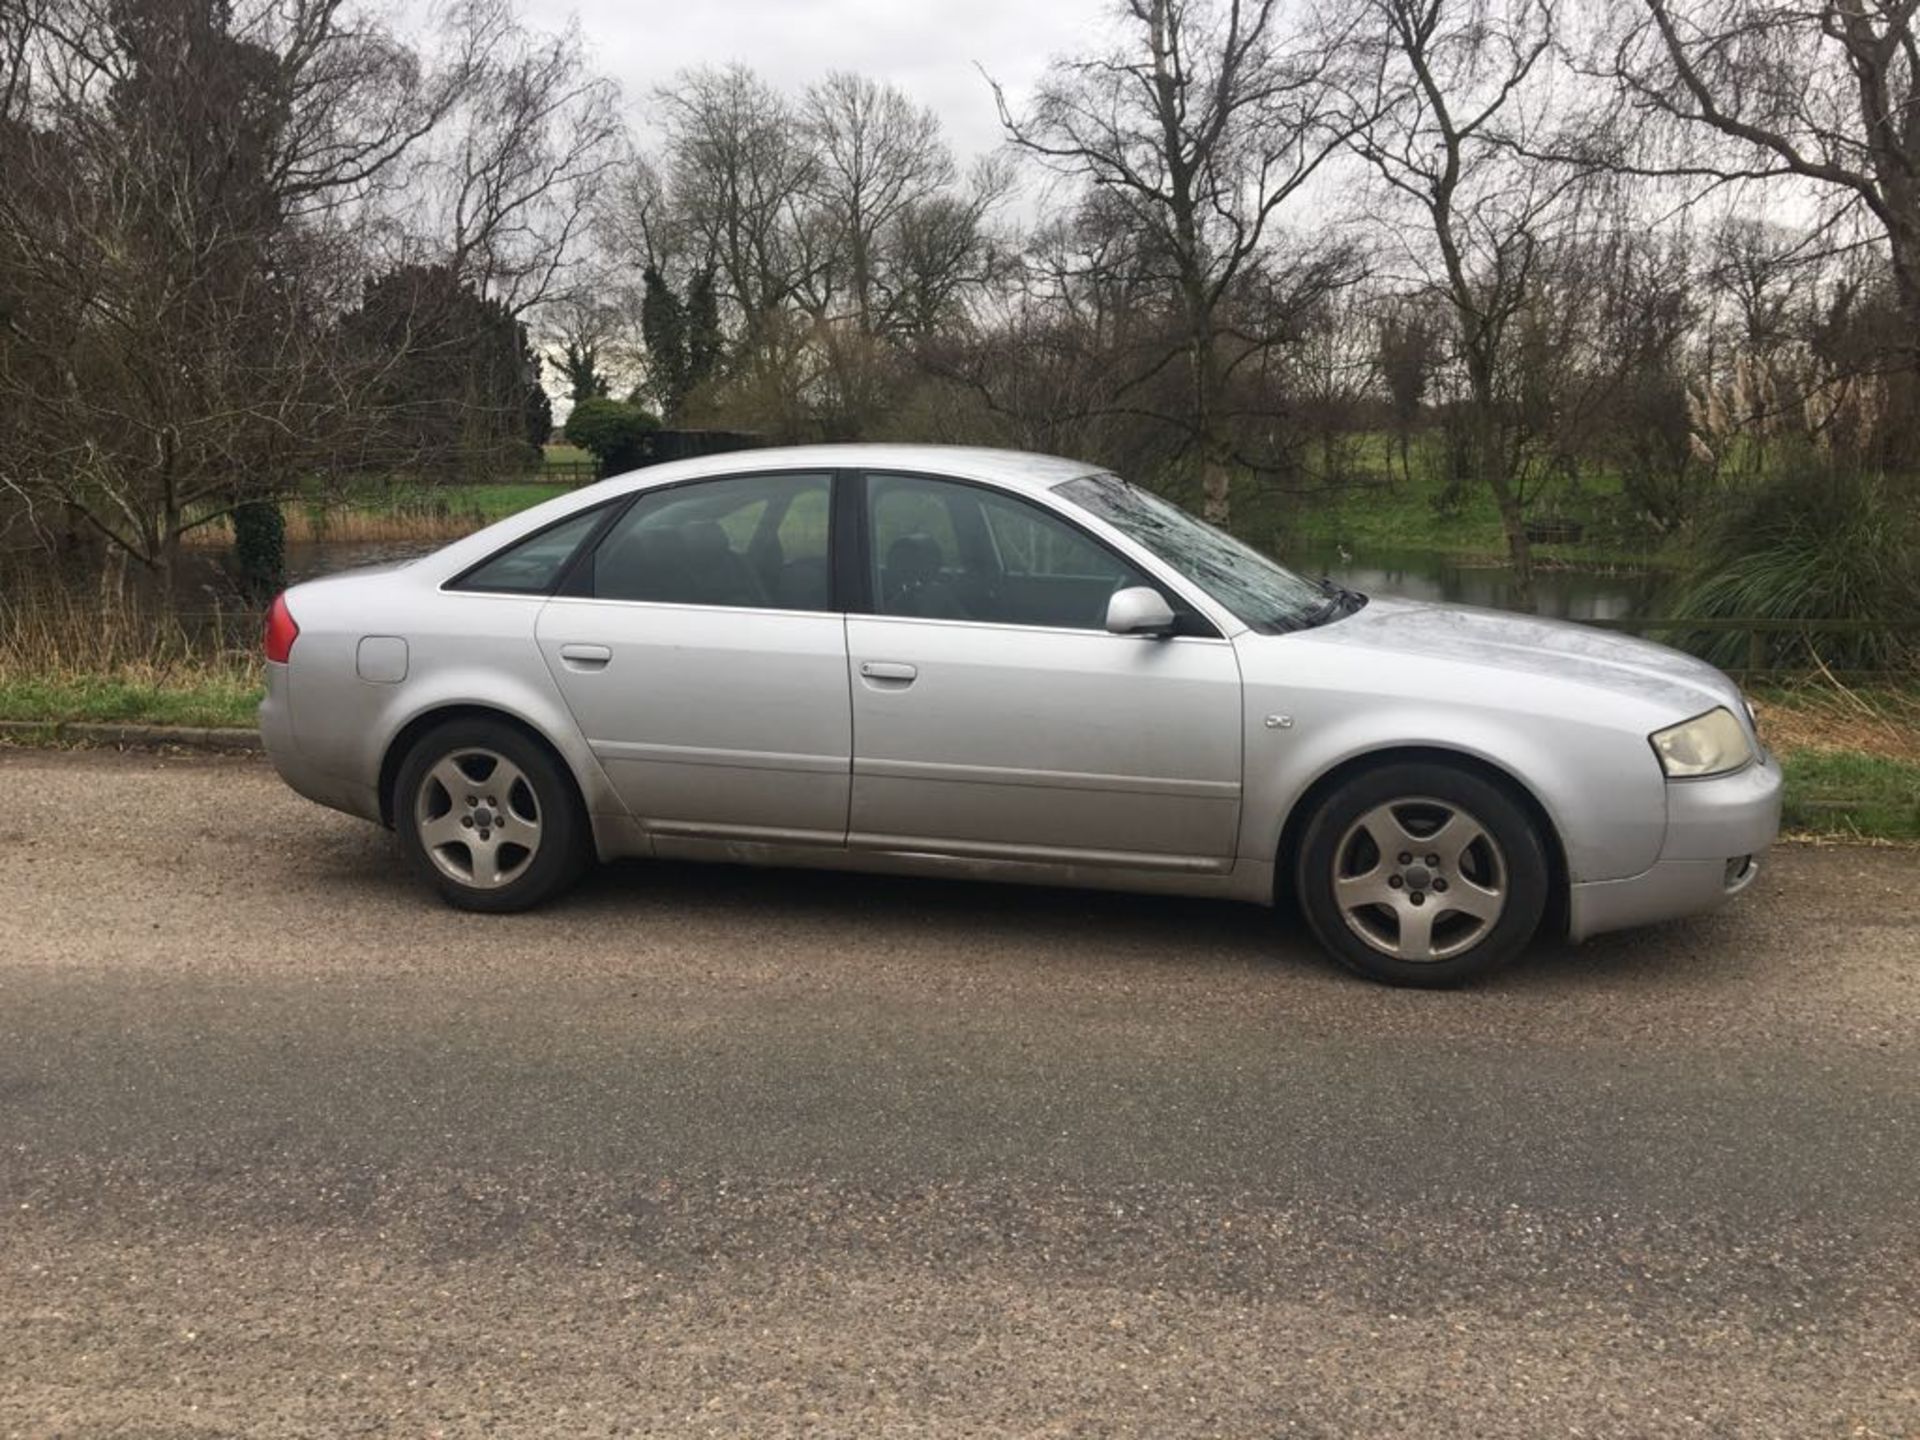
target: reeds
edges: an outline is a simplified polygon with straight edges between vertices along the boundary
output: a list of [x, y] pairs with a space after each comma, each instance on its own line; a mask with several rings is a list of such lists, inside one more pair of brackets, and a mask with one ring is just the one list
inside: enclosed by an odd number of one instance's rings
[[[496, 519], [475, 506], [455, 506], [435, 497], [357, 505], [288, 504], [282, 507], [286, 522], [285, 541], [289, 544], [348, 543], [399, 543], [444, 544], [470, 534]], [[197, 527], [186, 535], [185, 542], [196, 547], [224, 547], [232, 544], [232, 532], [225, 520]]]
[[1763, 740], [1781, 754], [1812, 750], [1849, 752], [1898, 760], [1920, 762], [1920, 690], [1895, 686], [1849, 687], [1827, 676], [1763, 688], [1755, 701]]
[[165, 610], [127, 598], [109, 596], [52, 583], [22, 583], [16, 580], [0, 591], [0, 677], [46, 677], [107, 676], [147, 682], [206, 677], [253, 684], [259, 678], [258, 615], [244, 609], [214, 606], [199, 610]]

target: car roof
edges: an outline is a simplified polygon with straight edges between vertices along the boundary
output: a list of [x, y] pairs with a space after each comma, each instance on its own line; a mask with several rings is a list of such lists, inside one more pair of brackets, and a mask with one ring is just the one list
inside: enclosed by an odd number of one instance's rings
[[1011, 489], [1043, 492], [1068, 479], [1101, 472], [1102, 467], [1088, 462], [1011, 450], [927, 444], [896, 444], [879, 443], [773, 447], [729, 451], [649, 466], [609, 478], [601, 483], [627, 490], [697, 478], [774, 469], [855, 469], [931, 473], [993, 482]]

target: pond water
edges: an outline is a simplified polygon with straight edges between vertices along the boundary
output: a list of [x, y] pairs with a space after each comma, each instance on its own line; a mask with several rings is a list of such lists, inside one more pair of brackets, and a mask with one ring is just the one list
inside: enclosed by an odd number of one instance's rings
[[[1503, 609], [1513, 609], [1513, 573], [1509, 566], [1464, 565], [1455, 558], [1421, 551], [1366, 551], [1343, 558], [1336, 549], [1295, 546], [1279, 557], [1292, 568], [1311, 577], [1324, 576], [1360, 592]], [[1607, 620], [1651, 615], [1665, 578], [1659, 573], [1546, 569], [1535, 572], [1536, 612], [1544, 616], [1576, 620]]]
[[[1512, 608], [1512, 573], [1509, 567], [1466, 565], [1451, 557], [1418, 551], [1370, 551], [1343, 558], [1336, 549], [1296, 546], [1281, 557], [1289, 566], [1310, 577], [1326, 576], [1358, 591], [1503, 609]], [[1626, 618], [1650, 613], [1662, 585], [1661, 575], [1626, 571], [1551, 570], [1536, 572], [1537, 613], [1547, 616], [1578, 620]], [[438, 547], [433, 543], [383, 541], [330, 542], [289, 544], [286, 559], [289, 583], [353, 568], [412, 558]], [[221, 551], [209, 549], [195, 554], [209, 581], [225, 562]]]

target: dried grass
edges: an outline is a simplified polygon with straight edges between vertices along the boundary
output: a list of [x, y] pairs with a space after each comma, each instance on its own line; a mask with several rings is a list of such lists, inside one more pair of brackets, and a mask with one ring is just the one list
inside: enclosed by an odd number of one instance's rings
[[1910, 688], [1853, 689], [1825, 677], [1763, 691], [1755, 700], [1762, 735], [1769, 747], [1785, 755], [1800, 750], [1846, 751], [1897, 760], [1920, 761], [1920, 692]]
[[[466, 536], [490, 523], [491, 518], [477, 509], [457, 510], [433, 506], [390, 506], [340, 507], [321, 510], [290, 506], [285, 509], [285, 541], [290, 544], [343, 543], [399, 543], [444, 544]], [[188, 532], [184, 542], [198, 548], [225, 548], [233, 542], [226, 524], [207, 524]]]
[[248, 682], [258, 681], [261, 663], [257, 643], [258, 616], [248, 610], [215, 608], [189, 613], [160, 613], [131, 599], [108, 599], [51, 584], [21, 588], [0, 595], [0, 677], [68, 678], [109, 676], [137, 683], [162, 683], [205, 676]]

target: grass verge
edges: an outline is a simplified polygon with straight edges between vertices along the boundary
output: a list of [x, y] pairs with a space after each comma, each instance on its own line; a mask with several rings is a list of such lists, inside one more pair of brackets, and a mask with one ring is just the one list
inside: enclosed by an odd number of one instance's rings
[[1920, 842], [1920, 763], [1845, 751], [1805, 750], [1781, 756], [1787, 785], [1782, 821], [1785, 831], [1828, 838]]
[[257, 678], [244, 674], [196, 673], [147, 677], [70, 675], [46, 676], [0, 675], [0, 721], [55, 723], [69, 722], [227, 728], [253, 728], [262, 691]]
[[1782, 826], [1789, 832], [1829, 838], [1920, 842], [1920, 690], [1910, 686], [1856, 689], [1826, 682], [1761, 688], [1755, 696], [1763, 737], [1780, 758], [1787, 782]]

